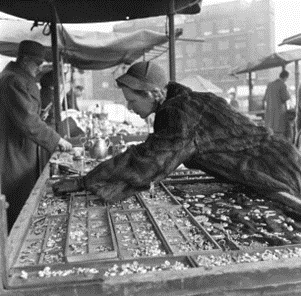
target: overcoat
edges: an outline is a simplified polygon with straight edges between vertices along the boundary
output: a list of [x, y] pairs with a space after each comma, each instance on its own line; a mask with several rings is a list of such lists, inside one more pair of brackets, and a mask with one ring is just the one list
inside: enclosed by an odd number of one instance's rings
[[275, 134], [280, 134], [285, 135], [286, 130], [287, 126], [287, 110], [286, 101], [290, 99], [290, 95], [287, 89], [285, 82], [279, 78], [274, 81], [268, 84], [263, 100], [266, 102], [265, 123], [266, 127], [271, 128]]
[[257, 125], [239, 112], [234, 109], [222, 98], [210, 93], [193, 92], [191, 89], [172, 81], [167, 87], [167, 98], [156, 112], [154, 127], [154, 133], [150, 135], [145, 142], [136, 146], [131, 146], [124, 152], [100, 164], [83, 177], [81, 186], [100, 196], [103, 200], [110, 201], [122, 199], [129, 196], [135, 192], [149, 188], [150, 181], [159, 181], [168, 175], [182, 163], [187, 167], [202, 170], [213, 176], [244, 185], [253, 190], [264, 195], [282, 191], [301, 198], [301, 155], [294, 146], [287, 141], [273, 135], [270, 130], [265, 127]]
[[23, 206], [38, 177], [37, 152], [37, 145], [40, 145], [52, 153], [58, 144], [60, 137], [56, 132], [40, 119], [41, 104], [40, 97], [40, 93], [35, 80], [30, 74], [25, 71], [15, 62], [10, 62], [5, 68], [0, 75], [0, 132], [1, 136], [0, 147], [0, 171], [2, 179], [1, 186], [1, 191], [5, 195], [9, 205], [8, 213], [9, 227], [13, 223]]

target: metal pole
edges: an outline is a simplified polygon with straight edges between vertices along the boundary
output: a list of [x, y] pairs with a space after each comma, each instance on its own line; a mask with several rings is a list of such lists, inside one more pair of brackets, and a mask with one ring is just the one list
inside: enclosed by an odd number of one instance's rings
[[6, 286], [7, 288], [8, 274], [8, 269], [7, 260], [8, 256], [7, 251], [7, 237], [8, 233], [7, 224], [7, 216], [6, 214], [7, 208], [5, 196], [0, 194], [0, 221], [1, 225], [0, 236], [0, 265], [1, 263], [0, 270], [0, 276], [1, 280], [0, 285], [0, 292], [1, 296], [3, 291]]
[[74, 90], [73, 92], [74, 86], [74, 73], [75, 71], [73, 66], [71, 64], [71, 70], [70, 85], [70, 93], [72, 105], [72, 109], [75, 109], [75, 105]]
[[301, 126], [300, 122], [301, 120], [299, 112], [301, 102], [300, 101], [298, 89], [299, 87], [299, 65], [298, 61], [299, 60], [295, 61], [295, 90], [296, 102], [295, 111], [296, 113], [295, 120], [294, 124], [295, 122], [294, 136], [293, 143], [299, 148], [299, 139], [300, 126]]
[[54, 93], [54, 99], [55, 119], [56, 131], [61, 135], [62, 135], [61, 116], [60, 92], [59, 81], [59, 53], [58, 48], [57, 29], [57, 25], [56, 21], [53, 21], [50, 26], [51, 30], [52, 49], [53, 65], [53, 71]]
[[295, 88], [296, 102], [297, 104], [298, 95], [299, 79], [299, 62], [297, 59], [295, 62]]
[[253, 87], [252, 76], [252, 72], [248, 72], [248, 76], [249, 90], [249, 112], [250, 110], [250, 106], [252, 99], [252, 91]]
[[175, 5], [174, 0], [170, 0], [169, 3], [169, 9], [168, 13], [169, 23], [169, 67], [170, 77], [170, 81], [176, 81], [175, 60], [175, 34], [174, 21], [175, 9]]

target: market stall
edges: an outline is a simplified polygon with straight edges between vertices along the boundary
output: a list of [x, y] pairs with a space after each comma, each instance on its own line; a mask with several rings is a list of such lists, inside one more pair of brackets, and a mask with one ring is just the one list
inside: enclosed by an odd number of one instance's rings
[[170, 0], [169, 2], [153, 1], [146, 6], [144, 2], [138, 1], [132, 1], [128, 2], [120, 1], [115, 1], [113, 6], [111, 1], [103, 2], [93, 2], [92, 6], [90, 2], [79, 1], [65, 1], [59, 0], [55, 1], [47, 0], [41, 0], [39, 1], [15, 1], [12, 3], [9, 1], [2, 1], [0, 7], [0, 11], [34, 21], [34, 25], [39, 25], [39, 21], [50, 27], [53, 60], [54, 80], [55, 114], [57, 131], [60, 132], [59, 122], [61, 121], [60, 114], [59, 91], [59, 69], [60, 53], [58, 47], [58, 30], [57, 25], [61, 23], [76, 23], [99, 22], [104, 22], [124, 20], [147, 17], [157, 16], [166, 14], [169, 18], [169, 42], [170, 74], [171, 80], [175, 81], [175, 40], [174, 17], [175, 13], [188, 14], [195, 14], [200, 12], [200, 4], [203, 0]]
[[94, 196], [88, 192], [77, 192], [62, 196], [54, 197], [51, 186], [63, 176], [71, 179], [79, 173], [84, 174], [97, 165], [97, 161], [90, 158], [87, 151], [86, 158], [80, 160], [68, 153], [56, 153], [53, 157], [55, 165], [47, 166], [39, 179], [19, 217], [8, 240], [7, 272], [2, 269], [2, 275], [8, 274], [1, 295], [160, 295], [299, 295], [301, 290], [300, 272], [301, 262], [301, 217], [288, 208], [265, 200], [264, 196], [253, 194], [234, 184], [225, 183], [197, 170], [190, 170], [180, 167], [150, 191], [143, 191], [121, 202], [110, 204], [103, 204]]

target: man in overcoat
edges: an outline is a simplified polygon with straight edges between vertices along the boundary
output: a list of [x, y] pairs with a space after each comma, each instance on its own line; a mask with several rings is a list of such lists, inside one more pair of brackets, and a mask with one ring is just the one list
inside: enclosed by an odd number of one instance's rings
[[287, 107], [286, 102], [290, 99], [290, 95], [288, 91], [285, 83], [289, 76], [289, 71], [283, 70], [280, 74], [278, 79], [268, 84], [265, 94], [264, 99], [263, 99], [266, 105], [265, 120], [265, 126], [272, 129], [275, 135], [280, 135], [278, 136], [286, 137], [287, 123]]
[[41, 108], [40, 93], [36, 83], [36, 77], [39, 70], [39, 66], [44, 62], [45, 49], [43, 45], [37, 42], [25, 40], [20, 43], [16, 62], [9, 62], [0, 75], [0, 134], [1, 138], [0, 145], [0, 163], [1, 193], [5, 195], [9, 204], [8, 213], [8, 228], [11, 229], [30, 193], [38, 177], [38, 168], [37, 145], [40, 145], [52, 153], [58, 145], [63, 150], [68, 150], [72, 148], [72, 145], [61, 137], [58, 133], [41, 120], [40, 116]]

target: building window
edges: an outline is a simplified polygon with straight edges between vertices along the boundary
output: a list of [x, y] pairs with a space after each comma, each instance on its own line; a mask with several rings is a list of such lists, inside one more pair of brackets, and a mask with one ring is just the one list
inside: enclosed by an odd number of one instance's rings
[[257, 14], [256, 12], [256, 19], [255, 17], [256, 27], [258, 26], [262, 26], [265, 25], [267, 19], [264, 13], [262, 13], [258, 12]]
[[203, 58], [201, 66], [203, 68], [209, 68], [213, 66], [213, 60], [210, 58]]
[[105, 81], [103, 82], [102, 83], [102, 88], [109, 88], [109, 83]]
[[175, 54], [177, 58], [181, 57], [179, 58], [183, 57], [183, 50], [181, 45], [177, 44], [176, 43], [175, 50]]
[[197, 50], [197, 47], [195, 43], [190, 43], [186, 45], [186, 53], [187, 53], [189, 57], [191, 57], [195, 55]]
[[208, 42], [204, 42], [203, 44], [202, 42], [202, 51], [205, 52], [211, 52], [213, 47], [212, 43]]
[[229, 20], [227, 19], [223, 19], [218, 22], [217, 23], [217, 33], [220, 34], [226, 34], [230, 32], [230, 27]]
[[265, 43], [265, 38], [266, 40], [265, 35], [266, 35], [264, 30], [258, 30], [257, 33], [257, 43], [262, 44], [260, 43]]
[[266, 43], [260, 43], [258, 44], [257, 45], [257, 51], [258, 55], [262, 57], [268, 55], [268, 52], [269, 50]]
[[229, 47], [229, 40], [222, 40], [224, 41], [219, 41], [218, 44], [218, 49], [221, 50], [227, 50]]
[[246, 23], [245, 19], [240, 18], [242, 17], [237, 16], [233, 19], [232, 20], [233, 28], [233, 32], [237, 32], [244, 31], [246, 27]]
[[235, 41], [235, 46], [234, 44], [235, 49], [240, 49], [248, 47], [247, 46], [246, 41]]
[[200, 26], [201, 27], [201, 31], [204, 36], [208, 36], [213, 34], [213, 23], [211, 22], [202, 22]]
[[186, 67], [185, 71], [192, 71], [197, 69], [197, 60], [195, 59], [188, 59], [186, 62]]
[[229, 57], [227, 56], [219, 56], [218, 60], [217, 61], [217, 66], [228, 66], [229, 64]]
[[176, 73], [178, 74], [183, 72], [183, 64], [182, 60], [177, 60], [176, 63]]
[[242, 54], [238, 53], [235, 55], [235, 65], [237, 66], [246, 64], [246, 61]]
[[197, 36], [197, 24], [195, 23], [188, 23], [190, 24], [185, 24], [183, 32], [184, 37], [189, 38], [193, 38]]

